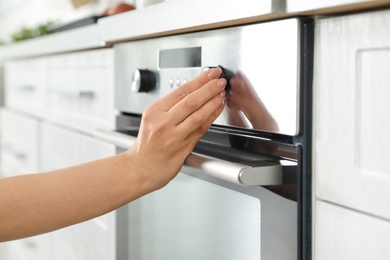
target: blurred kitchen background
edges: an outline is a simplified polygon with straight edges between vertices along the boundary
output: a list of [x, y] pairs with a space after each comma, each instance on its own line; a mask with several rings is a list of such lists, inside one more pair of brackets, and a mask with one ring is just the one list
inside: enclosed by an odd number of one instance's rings
[[11, 40], [11, 36], [19, 31], [23, 28], [32, 28], [49, 22], [60, 23], [65, 23], [84, 18], [89, 16], [102, 14], [109, 8], [121, 3], [127, 3], [133, 5], [138, 9], [155, 4], [168, 1], [168, 0], [112, 0], [58, 0], [54, 1], [48, 0], [0, 0], [0, 42], [7, 42]]

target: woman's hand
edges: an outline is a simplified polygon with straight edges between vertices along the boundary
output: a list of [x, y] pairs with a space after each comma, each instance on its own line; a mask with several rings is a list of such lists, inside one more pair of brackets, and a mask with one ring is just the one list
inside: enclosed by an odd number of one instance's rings
[[135, 143], [128, 151], [114, 156], [75, 166], [37, 174], [26, 174], [8, 178], [0, 179], [0, 242], [15, 239], [31, 236], [51, 231], [88, 220], [116, 209], [146, 194], [164, 186], [178, 173], [184, 161], [201, 137], [222, 111], [225, 101], [225, 79], [217, 79], [222, 71], [218, 68], [203, 73], [195, 79], [182, 86], [150, 106], [144, 113], [139, 134]]
[[166, 185], [180, 170], [186, 158], [191, 152], [198, 141], [205, 133], [214, 121], [222, 112], [225, 102], [225, 92], [226, 80], [222, 78], [218, 79], [222, 71], [220, 68], [214, 68], [202, 73], [196, 78], [176, 89], [168, 95], [154, 103], [144, 111], [140, 128], [139, 134], [135, 143], [127, 152], [141, 178], [149, 184], [151, 189], [157, 189]]

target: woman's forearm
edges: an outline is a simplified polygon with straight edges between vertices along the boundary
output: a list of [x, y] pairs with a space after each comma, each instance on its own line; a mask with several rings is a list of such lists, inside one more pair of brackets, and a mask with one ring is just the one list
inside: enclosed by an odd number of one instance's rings
[[135, 173], [136, 165], [126, 152], [112, 157], [76, 166], [45, 173], [21, 175], [4, 179], [0, 182], [0, 241], [13, 239], [40, 234], [54, 230], [90, 219], [113, 210], [159, 187], [147, 183], [146, 179], [138, 178]]

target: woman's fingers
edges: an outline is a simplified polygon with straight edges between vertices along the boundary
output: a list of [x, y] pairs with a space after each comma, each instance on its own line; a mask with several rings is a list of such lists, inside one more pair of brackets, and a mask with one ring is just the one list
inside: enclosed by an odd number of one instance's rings
[[[215, 120], [221, 113], [224, 107], [225, 101], [225, 97], [226, 93], [227, 92], [223, 91], [215, 95], [205, 103], [198, 109], [188, 116], [182, 121], [177, 126], [178, 132], [183, 135], [192, 136], [192, 133], [197, 131], [203, 133], [198, 137], [200, 138], [207, 130]], [[195, 144], [196, 142], [199, 140], [195, 140]]]
[[[189, 94], [180, 101], [169, 110], [169, 112], [173, 117], [173, 122], [178, 125], [185, 120], [194, 113], [196, 113], [195, 115], [199, 114], [197, 110], [201, 108], [212, 99], [222, 93], [225, 93], [224, 91], [226, 84], [226, 80], [223, 78], [217, 80], [213, 80], [209, 82], [203, 87], [196, 90]], [[222, 100], [220, 96], [220, 98], [214, 99], [214, 103]], [[198, 122], [203, 122], [207, 117], [205, 118], [199, 118]], [[206, 113], [210, 111], [203, 111], [201, 112]], [[217, 104], [220, 105], [221, 101]], [[224, 94], [223, 94], [222, 98], [224, 98]], [[194, 116], [191, 117], [194, 118]]]
[[176, 89], [163, 98], [154, 103], [163, 111], [168, 111], [179, 102], [187, 96], [198, 89], [203, 87], [207, 83], [212, 80], [218, 79], [222, 72], [221, 68], [212, 68], [202, 73], [197, 77]]

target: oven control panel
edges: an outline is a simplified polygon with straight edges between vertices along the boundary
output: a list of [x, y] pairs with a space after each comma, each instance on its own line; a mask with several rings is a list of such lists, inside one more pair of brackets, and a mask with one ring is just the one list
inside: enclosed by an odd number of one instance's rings
[[299, 76], [300, 72], [299, 67], [300, 22], [298, 18], [207, 31], [128, 42], [115, 45], [116, 74], [115, 105], [119, 111], [137, 114], [141, 114], [150, 104], [199, 75], [202, 71], [210, 67], [220, 66], [223, 70], [223, 76], [228, 80], [227, 103], [224, 113], [216, 120], [215, 124], [282, 134], [293, 136], [299, 134]]

